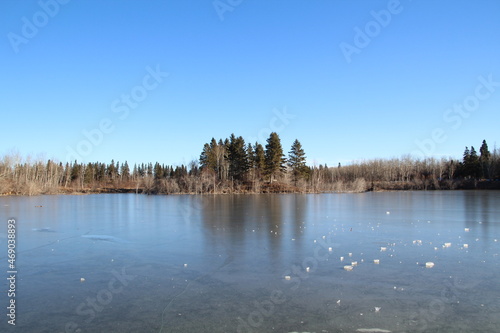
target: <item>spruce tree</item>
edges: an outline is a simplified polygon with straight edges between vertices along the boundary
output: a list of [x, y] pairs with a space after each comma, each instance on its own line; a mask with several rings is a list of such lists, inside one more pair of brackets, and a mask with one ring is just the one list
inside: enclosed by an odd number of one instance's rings
[[207, 143], [205, 143], [203, 147], [203, 149], [199, 159], [200, 165], [202, 169], [210, 169], [211, 162], [210, 164], [211, 150], [210, 145]]
[[266, 175], [270, 177], [270, 181], [272, 182], [274, 178], [283, 173], [286, 169], [285, 165], [286, 161], [284, 157], [283, 150], [281, 144], [280, 138], [276, 132], [272, 132], [267, 140], [265, 155], [265, 171]]
[[91, 184], [94, 180], [94, 171], [93, 164], [89, 162], [86, 167], [85, 169], [84, 178], [84, 182], [87, 184]]
[[115, 176], [120, 176], [120, 164], [118, 160], [115, 164]]
[[161, 179], [163, 176], [163, 169], [161, 165], [157, 162], [156, 162], [154, 166], [153, 173], [154, 171], [154, 179], [157, 180]]
[[463, 158], [461, 163], [460, 164], [460, 173], [462, 177], [467, 177], [469, 176], [470, 164], [470, 151], [468, 147], [466, 146], [463, 154]]
[[210, 144], [206, 143], [203, 148], [202, 152], [200, 156], [200, 165], [201, 169], [214, 170], [212, 171], [218, 172], [218, 168], [217, 151], [218, 145], [215, 139], [216, 138], [212, 138]]
[[115, 179], [116, 169], [113, 158], [107, 168], [107, 174], [110, 179]]
[[488, 146], [485, 140], [483, 140], [480, 149], [480, 159], [485, 160], [483, 161], [487, 161], [490, 159], [491, 155], [489, 151]]
[[256, 142], [254, 148], [255, 146], [255, 154], [254, 152], [255, 158], [254, 163], [257, 175], [259, 177], [264, 173], [265, 167], [265, 152], [263, 147], [260, 143]]
[[80, 163], [79, 165], [76, 159], [75, 161], [71, 167], [71, 172], [70, 176], [71, 181], [74, 181], [79, 178], [81, 167]]
[[106, 172], [106, 167], [104, 163], [98, 163], [97, 178], [98, 181], [103, 181], [105, 180]]
[[130, 169], [128, 164], [126, 160], [121, 166], [121, 170], [120, 173], [122, 177], [122, 179], [128, 180], [130, 176]]
[[480, 177], [481, 169], [480, 165], [479, 158], [475, 149], [472, 145], [471, 147], [469, 160], [470, 176], [476, 178]]
[[467, 177], [476, 178], [480, 177], [481, 173], [481, 165], [475, 148], [471, 145], [470, 151], [467, 146], [463, 155], [463, 161], [461, 165], [461, 173], [463, 177]]
[[248, 165], [249, 169], [252, 170], [255, 168], [255, 153], [253, 147], [251, 143], [249, 143], [247, 144], [246, 153], [247, 151]]
[[132, 177], [135, 179], [137, 179], [139, 175], [138, 172], [138, 168], [136, 163], [134, 163], [134, 165], [132, 173]]
[[490, 162], [491, 154], [489, 151], [488, 146], [485, 140], [484, 139], [480, 148], [480, 155], [479, 160], [481, 167], [482, 177], [488, 179], [490, 178]]
[[229, 169], [229, 176], [236, 180], [243, 180], [249, 168], [249, 164], [247, 152], [245, 148], [245, 144], [244, 140], [241, 136], [237, 137], [233, 134], [231, 134], [228, 146], [227, 147], [228, 151]]
[[298, 179], [305, 177], [307, 171], [306, 162], [306, 158], [305, 153], [302, 147], [300, 142], [296, 139], [293, 143], [291, 149], [289, 153], [288, 164], [292, 171], [293, 176], [295, 184], [297, 183]]

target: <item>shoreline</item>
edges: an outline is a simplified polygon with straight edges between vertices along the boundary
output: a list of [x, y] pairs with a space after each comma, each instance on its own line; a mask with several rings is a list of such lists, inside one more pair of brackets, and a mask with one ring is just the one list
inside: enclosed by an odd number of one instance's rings
[[374, 182], [370, 188], [352, 188], [348, 183], [344, 189], [324, 189], [300, 188], [280, 183], [268, 184], [259, 191], [253, 191], [250, 189], [242, 189], [224, 188], [218, 191], [193, 192], [183, 192], [183, 191], [168, 193], [149, 191], [145, 188], [141, 187], [106, 187], [77, 189], [73, 188], [60, 188], [56, 190], [52, 189], [46, 192], [33, 193], [29, 194], [23, 193], [0, 193], [0, 197], [13, 196], [29, 196], [52, 195], [80, 195], [103, 194], [130, 194], [153, 195], [221, 195], [244, 194], [300, 194], [345, 193], [389, 192], [410, 191], [435, 191], [478, 190], [482, 191], [495, 190], [500, 190], [500, 180], [474, 180], [464, 181], [462, 180], [451, 183], [446, 183], [446, 186], [435, 186], [435, 184], [429, 184], [428, 186], [407, 182], [402, 183], [398, 182]]

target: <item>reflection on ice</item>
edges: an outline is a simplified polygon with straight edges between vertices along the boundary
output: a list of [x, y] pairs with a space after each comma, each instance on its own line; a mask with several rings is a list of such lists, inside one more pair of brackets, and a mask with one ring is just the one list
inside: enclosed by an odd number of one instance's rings
[[[18, 201], [8, 213], [22, 222], [17, 233], [22, 252], [18, 262], [23, 266], [19, 297], [23, 309], [17, 329], [24, 332], [40, 331], [40, 325], [48, 332], [62, 332], [68, 323], [75, 322], [86, 332], [166, 332], [236, 332], [287, 332], [452, 332], [465, 331], [469, 333], [497, 331], [500, 324], [499, 307], [500, 287], [496, 281], [500, 271], [500, 219], [500, 197], [492, 192], [433, 191], [353, 194], [177, 196], [105, 195], [41, 197], [42, 205], [53, 209], [39, 209], [27, 204], [29, 198], [0, 198], [0, 205]], [[95, 312], [95, 320], [89, 323], [76, 309]], [[119, 267], [130, 267], [131, 272], [117, 277], [111, 273]], [[97, 302], [96, 308], [78, 307], [90, 297]], [[179, 207], [189, 207], [189, 215], [179, 215]], [[5, 244], [6, 233], [0, 233], [0, 245]], [[128, 274], [139, 277], [128, 285]], [[463, 199], [483, 195], [483, 200]]]

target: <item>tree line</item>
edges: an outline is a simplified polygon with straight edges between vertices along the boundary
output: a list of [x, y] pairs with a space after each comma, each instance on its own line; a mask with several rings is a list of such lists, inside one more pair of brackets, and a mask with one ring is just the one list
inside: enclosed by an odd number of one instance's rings
[[236, 183], [237, 185], [267, 181], [271, 184], [275, 181], [283, 180], [284, 176], [289, 173], [295, 184], [300, 179], [305, 179], [309, 176], [311, 169], [306, 166], [306, 156], [301, 144], [298, 140], [294, 141], [288, 154], [288, 158], [285, 157], [279, 136], [276, 132], [272, 132], [267, 140], [267, 144], [264, 148], [258, 141], [253, 145], [249, 142], [246, 146], [244, 140], [241, 136], [237, 137], [233, 134], [224, 140], [220, 139], [217, 142], [214, 137], [210, 142], [205, 144], [199, 160], [201, 171], [205, 176], [213, 178], [214, 183], [212, 190], [216, 188], [217, 184], [222, 185], [230, 180], [232, 184]]
[[299, 140], [295, 140], [285, 156], [279, 135], [273, 131], [267, 140], [265, 146], [259, 143], [246, 143], [242, 137], [231, 134], [229, 138], [217, 140], [213, 138], [203, 145], [199, 160], [195, 160], [186, 165], [172, 166], [158, 163], [134, 164], [131, 168], [126, 161], [121, 163], [113, 160], [108, 164], [99, 162], [91, 163], [72, 162], [64, 164], [60, 162], [23, 159], [17, 154], [5, 155], [0, 161], [0, 194], [26, 195], [68, 193], [132, 192], [150, 194], [170, 194], [181, 193], [202, 194], [206, 193], [331, 192], [360, 192], [372, 190], [400, 190], [479, 188], [499, 188], [500, 170], [500, 150], [495, 148], [490, 152], [487, 143], [483, 141], [478, 153], [474, 147], [465, 147], [462, 160], [447, 158], [438, 159], [432, 158], [418, 159], [408, 156], [390, 159], [376, 159], [354, 162], [345, 166], [307, 165], [305, 152]]

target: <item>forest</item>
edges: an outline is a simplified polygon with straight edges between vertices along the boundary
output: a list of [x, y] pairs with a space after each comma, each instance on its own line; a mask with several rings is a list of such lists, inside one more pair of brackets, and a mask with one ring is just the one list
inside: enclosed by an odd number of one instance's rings
[[76, 194], [97, 193], [190, 194], [243, 193], [310, 193], [333, 192], [356, 192], [394, 190], [500, 189], [500, 150], [496, 148], [490, 151], [484, 139], [478, 152], [473, 146], [465, 148], [462, 160], [447, 158], [436, 159], [432, 158], [418, 159], [408, 155], [399, 158], [363, 160], [342, 166], [306, 165], [306, 154], [300, 142], [296, 138], [286, 155], [283, 149], [279, 135], [273, 131], [267, 140], [266, 145], [246, 143], [242, 137], [231, 134], [229, 138], [217, 140], [213, 138], [203, 145], [199, 160], [194, 160], [187, 165], [170, 166], [158, 163], [135, 164], [131, 167], [127, 162], [112, 161], [108, 164], [99, 162], [91, 163], [74, 162], [65, 164], [51, 160], [34, 160], [14, 154], [4, 155], [0, 161], [0, 195]]

